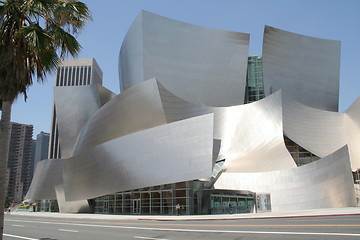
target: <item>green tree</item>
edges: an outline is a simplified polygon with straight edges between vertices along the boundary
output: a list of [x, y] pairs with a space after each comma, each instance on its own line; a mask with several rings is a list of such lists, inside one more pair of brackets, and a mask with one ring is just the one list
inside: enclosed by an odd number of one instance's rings
[[4, 204], [5, 208], [9, 208], [13, 202], [13, 198], [11, 197], [6, 197], [5, 202], [5, 206]]
[[0, 108], [2, 112], [0, 126], [0, 234], [1, 240], [3, 233], [4, 210], [5, 198], [5, 184], [9, 144], [11, 107], [14, 100], [22, 93], [26, 102], [27, 97], [26, 93], [27, 89], [33, 82], [33, 78], [40, 82], [44, 81], [47, 73], [56, 70], [59, 60], [69, 54], [75, 57], [79, 52], [81, 47], [76, 38], [80, 31], [84, 26], [87, 21], [91, 20], [91, 15], [89, 10], [83, 2], [71, 0], [10, 0], [0, 1]]

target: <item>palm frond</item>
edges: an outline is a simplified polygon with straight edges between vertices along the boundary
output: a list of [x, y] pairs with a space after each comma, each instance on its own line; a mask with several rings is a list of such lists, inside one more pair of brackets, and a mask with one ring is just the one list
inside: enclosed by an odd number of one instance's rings
[[63, 57], [68, 53], [75, 57], [79, 52], [81, 47], [75, 36], [83, 28], [86, 21], [91, 20], [91, 15], [88, 8], [84, 3], [76, 1], [54, 0], [8, 0], [4, 1], [0, 1], [0, 96], [1, 101], [13, 101], [19, 94], [23, 93], [26, 99], [27, 95], [26, 93], [27, 89], [33, 82], [33, 77], [36, 77], [38, 81], [43, 81], [47, 73], [53, 71], [57, 68], [59, 57]]
[[69, 53], [73, 56], [77, 56], [77, 55], [81, 49], [81, 46], [74, 36], [69, 33], [62, 28], [58, 26], [55, 24], [51, 24], [49, 27], [49, 32], [53, 37], [55, 45], [60, 48], [60, 58], [62, 58], [67, 54], [65, 53]]

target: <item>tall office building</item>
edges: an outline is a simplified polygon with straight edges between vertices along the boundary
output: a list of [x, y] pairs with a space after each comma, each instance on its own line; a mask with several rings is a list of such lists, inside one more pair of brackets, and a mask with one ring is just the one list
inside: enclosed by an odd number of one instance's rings
[[31, 157], [30, 165], [29, 174], [29, 176], [31, 182], [34, 174], [35, 168], [35, 160], [36, 144], [36, 139], [32, 139]]
[[32, 179], [34, 172], [36, 168], [37, 163], [41, 160], [47, 159], [48, 157], [49, 141], [50, 137], [50, 133], [48, 133], [41, 131], [37, 136], [36, 141], [34, 138], [33, 143], [33, 158], [32, 163], [30, 167], [30, 178]]
[[35, 166], [36, 168], [36, 163], [41, 160], [47, 159], [48, 154], [49, 142], [50, 137], [50, 133], [48, 133], [41, 131], [37, 136], [36, 142], [35, 159]]
[[31, 158], [32, 144], [33, 126], [24, 124], [15, 123], [11, 123], [11, 132], [9, 148], [8, 167], [7, 192], [7, 196], [13, 199], [14, 202], [18, 202], [22, 200], [26, 193], [30, 185], [30, 168]]
[[[87, 58], [85, 59], [66, 59], [62, 60], [60, 67], [58, 68], [55, 80], [55, 87], [68, 86], [74, 86], [89, 85], [95, 83], [102, 84], [102, 71], [94, 58]], [[55, 104], [53, 107], [50, 138], [49, 151], [48, 159], [57, 159], [61, 158], [61, 151], [59, 142], [58, 127]], [[71, 102], [68, 103], [71, 104]]]

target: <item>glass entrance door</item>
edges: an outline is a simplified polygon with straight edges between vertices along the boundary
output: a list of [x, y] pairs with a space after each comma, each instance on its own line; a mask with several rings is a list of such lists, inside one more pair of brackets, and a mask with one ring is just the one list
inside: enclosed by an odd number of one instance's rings
[[140, 200], [141, 199], [133, 199], [133, 214], [140, 214], [141, 205]]

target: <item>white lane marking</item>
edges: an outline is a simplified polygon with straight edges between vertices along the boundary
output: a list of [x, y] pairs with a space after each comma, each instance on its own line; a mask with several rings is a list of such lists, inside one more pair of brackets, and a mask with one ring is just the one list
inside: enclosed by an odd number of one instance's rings
[[226, 230], [214, 230], [192, 229], [184, 229], [162, 228], [157, 228], [135, 227], [126, 226], [106, 225], [84, 224], [69, 223], [59, 222], [46, 222], [40, 221], [20, 220], [5, 220], [7, 221], [22, 222], [41, 223], [45, 224], [64, 225], [78, 226], [89, 227], [112, 228], [117, 229], [133, 229], [142, 230], [165, 231], [188, 232], [216, 233], [228, 233], [251, 234], [263, 234], [286, 235], [310, 235], [333, 236], [355, 236], [360, 237], [360, 234], [344, 233], [332, 233], [310, 232], [279, 232], [257, 231], [248, 231]]
[[170, 239], [166, 239], [154, 238], [148, 237], [134, 236], [134, 238], [139, 239], [155, 240], [168, 240]]
[[38, 240], [40, 239], [30, 238], [21, 236], [6, 234], [4, 232], [3, 236], [5, 236], [15, 238], [29, 240]]
[[316, 222], [323, 221], [321, 222], [328, 221], [340, 221], [338, 220], [347, 221], [356, 221], [358, 220], [350, 219], [288, 219], [290, 220], [286, 220], [288, 221], [303, 222], [301, 221], [312, 222]]
[[24, 227], [24, 225], [20, 225], [12, 224], [12, 226], [17, 227]]
[[60, 231], [69, 232], [73, 232], [76, 233], [80, 231], [74, 230], [62, 229], [57, 229]]

